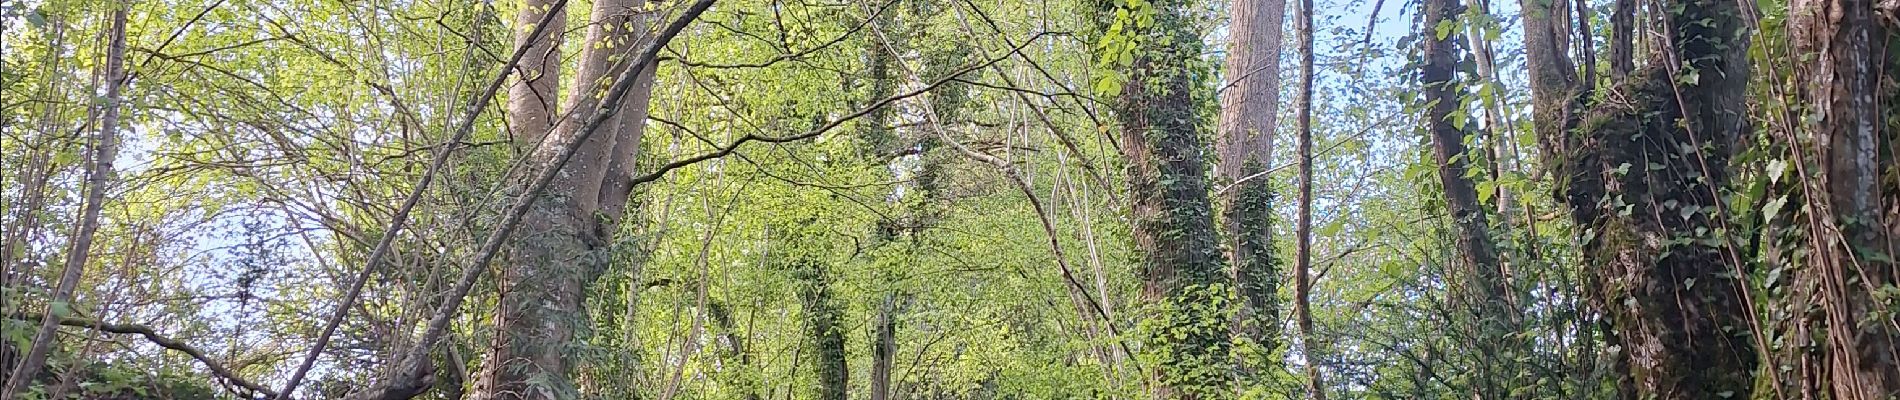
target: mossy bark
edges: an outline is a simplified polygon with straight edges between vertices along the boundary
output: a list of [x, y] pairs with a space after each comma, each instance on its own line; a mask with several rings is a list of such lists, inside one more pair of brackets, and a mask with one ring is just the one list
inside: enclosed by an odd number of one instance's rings
[[[1757, 361], [1746, 297], [1720, 221], [1723, 205], [1718, 195], [1727, 181], [1728, 145], [1709, 139], [1722, 136], [1714, 123], [1688, 124], [1682, 110], [1724, 112], [1685, 104], [1690, 97], [1709, 105], [1716, 97], [1697, 97], [1697, 89], [1672, 87], [1673, 75], [1653, 68], [1631, 75], [1632, 80], [1610, 89], [1617, 100], [1597, 105], [1567, 146], [1574, 149], [1565, 166], [1565, 199], [1585, 234], [1584, 265], [1593, 266], [1594, 294], [1621, 340], [1621, 355], [1637, 398], [1674, 399], [1748, 398]], [[1727, 135], [1733, 135], [1740, 126], [1729, 126]]]

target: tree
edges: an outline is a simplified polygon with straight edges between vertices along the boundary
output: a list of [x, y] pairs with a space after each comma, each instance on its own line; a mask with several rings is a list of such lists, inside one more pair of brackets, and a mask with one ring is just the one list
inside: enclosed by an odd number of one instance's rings
[[1439, 27], [1458, 23], [1456, 18], [1464, 7], [1456, 0], [1434, 0], [1423, 3], [1421, 34], [1430, 36], [1424, 41], [1419, 83], [1423, 85], [1426, 123], [1446, 204], [1456, 230], [1456, 244], [1463, 262], [1453, 296], [1471, 334], [1467, 338], [1478, 353], [1474, 382], [1476, 397], [1492, 399], [1513, 398], [1513, 390], [1519, 385], [1505, 375], [1516, 376], [1521, 370], [1512, 366], [1523, 352], [1514, 344], [1517, 316], [1512, 307], [1511, 290], [1500, 263], [1497, 247], [1491, 235], [1485, 207], [1481, 203], [1471, 176], [1470, 163], [1475, 158], [1466, 147], [1465, 114], [1456, 110], [1466, 107], [1461, 82], [1455, 79], [1458, 35], [1444, 33]]
[[1812, 330], [1823, 334], [1809, 340], [1818, 344], [1797, 346], [1797, 387], [1804, 396], [1825, 392], [1827, 398], [1846, 400], [1886, 399], [1900, 392], [1900, 329], [1890, 311], [1884, 311], [1879, 292], [1892, 290], [1900, 282], [1894, 259], [1900, 233], [1900, 211], [1893, 208], [1899, 195], [1890, 182], [1899, 175], [1891, 147], [1900, 131], [1893, 124], [1888, 81], [1897, 70], [1894, 61], [1880, 59], [1880, 47], [1898, 37], [1878, 19], [1874, 2], [1859, 0], [1806, 0], [1790, 2], [1790, 22], [1786, 28], [1795, 53], [1807, 61], [1796, 64], [1799, 99], [1803, 103], [1801, 137], [1810, 158], [1802, 161], [1803, 175], [1818, 175], [1806, 181], [1809, 255], [1795, 277], [1795, 304], [1814, 308], [1794, 310], [1799, 338], [1807, 338]]
[[1105, 52], [1096, 56], [1115, 69], [1110, 86], [1118, 89], [1113, 106], [1120, 130], [1119, 140], [1126, 159], [1134, 228], [1132, 234], [1140, 255], [1141, 299], [1159, 311], [1144, 322], [1150, 331], [1157, 398], [1217, 398], [1228, 395], [1231, 382], [1229, 327], [1225, 303], [1229, 291], [1212, 217], [1198, 119], [1195, 110], [1198, 71], [1193, 63], [1200, 51], [1199, 35], [1186, 14], [1190, 2], [1173, 0], [1148, 3], [1129, 2], [1108, 7], [1100, 20]]
[[1295, 288], [1294, 299], [1307, 377], [1307, 392], [1314, 400], [1325, 400], [1326, 388], [1320, 366], [1320, 343], [1315, 336], [1310, 300], [1313, 281], [1312, 272], [1312, 221], [1314, 172], [1313, 135], [1313, 92], [1316, 79], [1314, 45], [1313, 17], [1314, 9], [1312, 0], [1301, 0], [1298, 31], [1301, 82], [1297, 106], [1298, 130], [1298, 161], [1299, 165], [1296, 257]]
[[[1274, 257], [1271, 221], [1274, 213], [1269, 174], [1278, 122], [1281, 60], [1285, 0], [1234, 0], [1230, 8], [1230, 40], [1224, 75], [1228, 83], [1220, 90], [1221, 108], [1216, 144], [1219, 161], [1216, 170], [1224, 187], [1219, 190], [1227, 262], [1232, 270], [1232, 280], [1241, 300], [1236, 310], [1235, 335], [1257, 343], [1269, 359], [1277, 351], [1280, 338], [1279, 272]], [[1244, 375], [1263, 366], [1256, 360], [1241, 360], [1237, 363]]]
[[798, 295], [804, 316], [806, 335], [812, 346], [809, 358], [817, 376], [816, 398], [822, 400], [844, 400], [848, 394], [849, 373], [847, 367], [843, 311], [835, 302], [829, 269], [824, 266], [823, 261], [813, 259], [808, 256], [792, 256], [797, 258], [788, 268], [799, 282]]
[[90, 144], [91, 162], [86, 168], [85, 197], [55, 291], [47, 303], [38, 328], [27, 351], [10, 371], [9, 377], [0, 391], [0, 400], [12, 400], [25, 393], [27, 386], [37, 375], [57, 339], [59, 320], [78, 309], [72, 302], [91, 252], [95, 236], [100, 227], [100, 215], [110, 186], [114, 181], [114, 161], [118, 154], [122, 93], [129, 80], [125, 68], [126, 23], [129, 4], [116, 4], [111, 7], [105, 70], [106, 89], [97, 108], [99, 126]]
[[[497, 342], [484, 376], [487, 399], [560, 398], [575, 390], [568, 381], [570, 354], [565, 350], [587, 323], [587, 315], [581, 308], [587, 289], [604, 269], [630, 193], [629, 174], [640, 144], [654, 68], [644, 67], [630, 93], [617, 112], [602, 124], [608, 131], [589, 136], [531, 210], [512, 246], [510, 266], [501, 273], [501, 313], [496, 317]], [[552, 34], [530, 42], [524, 32], [516, 45], [530, 48], [530, 57], [521, 63], [524, 73], [509, 91], [510, 129], [533, 150], [531, 158], [546, 166], [555, 161], [564, 144], [582, 140], [583, 128], [601, 106], [602, 96], [634, 59], [627, 56], [646, 31], [644, 2], [636, 0], [595, 1], [574, 79], [561, 116], [555, 107], [559, 96], [561, 34]], [[542, 0], [528, 0], [516, 21], [527, 27], [550, 13], [565, 12]]]
[[[1748, 40], [1737, 4], [1732, 2], [1689, 0], [1664, 2], [1667, 51], [1653, 53], [1649, 70], [1634, 73], [1608, 90], [1629, 94], [1631, 101], [1603, 102], [1577, 121], [1568, 115], [1576, 88], [1557, 85], [1562, 79], [1533, 78], [1540, 140], [1557, 160], [1562, 198], [1586, 239], [1581, 250], [1586, 265], [1598, 265], [1592, 272], [1595, 300], [1615, 331], [1634, 397], [1668, 399], [1747, 398], [1751, 391], [1757, 348], [1747, 297], [1743, 296], [1744, 271], [1726, 235], [1727, 208], [1721, 195], [1729, 186], [1728, 162], [1747, 125], [1743, 117], [1744, 93], [1750, 70], [1746, 57]], [[1552, 53], [1532, 53], [1532, 65], [1564, 65]], [[1566, 133], [1573, 123], [1578, 132]]]
[[[1138, 0], [788, 2], [779, 0], [699, 0], [663, 5], [632, 0], [550, 0], [485, 8], [439, 2], [325, 2], [258, 8], [216, 0], [159, 3], [39, 1], [0, 8], [0, 167], [0, 378], [16, 398], [266, 399], [649, 398], [660, 400], [1117, 398], [1590, 399], [1877, 399], [1893, 395], [1895, 266], [1900, 170], [1893, 169], [1900, 71], [1892, 0], [1803, 0], [1760, 7], [1718, 0], [1531, 0], [1494, 19], [1486, 1], [1425, 0], [1419, 9], [1374, 11], [1365, 30], [1327, 23], [1367, 16], [1329, 2]], [[1297, 71], [1274, 72], [1273, 18], [1296, 18]], [[1286, 210], [1286, 276], [1275, 282], [1271, 215]], [[1287, 190], [1271, 190], [1279, 121], [1287, 125]], [[1275, 107], [1275, 76], [1298, 76], [1286, 107]], [[1525, 42], [1500, 43], [1512, 21], [1524, 21]], [[1274, 285], [1288, 286], [1288, 304], [1273, 305]], [[1349, 79], [1317, 79], [1325, 67]]]

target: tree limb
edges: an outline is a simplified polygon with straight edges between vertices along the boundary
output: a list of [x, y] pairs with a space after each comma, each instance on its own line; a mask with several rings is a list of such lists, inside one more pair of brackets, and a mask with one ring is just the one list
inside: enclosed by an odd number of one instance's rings
[[[241, 396], [247, 398], [274, 397], [278, 394], [263, 386], [244, 379], [210, 358], [202, 351], [185, 343], [160, 334], [148, 326], [135, 324], [114, 324], [95, 320], [72, 317], [61, 317], [56, 320], [57, 325], [86, 328], [108, 333], [141, 335], [150, 342], [161, 347], [187, 354], [201, 363], [215, 376], [252, 392]], [[42, 316], [21, 312], [7, 314], [5, 318], [24, 321], [42, 321]]]
[[[343, 320], [359, 297], [367, 281], [382, 264], [407, 221], [410, 214], [417, 205], [433, 179], [442, 169], [458, 144], [471, 134], [474, 122], [495, 96], [517, 63], [526, 55], [528, 46], [516, 50], [481, 94], [472, 99], [465, 109], [465, 114], [446, 141], [437, 148], [431, 163], [395, 214], [366, 261], [362, 270], [354, 277], [347, 292], [335, 311], [326, 321], [315, 343], [308, 351], [301, 363], [285, 384], [281, 393], [271, 397], [280, 400], [289, 399], [326, 347]], [[532, 30], [529, 37], [530, 42], [546, 32], [552, 19], [561, 13], [549, 12]], [[556, 9], [564, 8], [568, 0], [559, 0], [552, 6]]]

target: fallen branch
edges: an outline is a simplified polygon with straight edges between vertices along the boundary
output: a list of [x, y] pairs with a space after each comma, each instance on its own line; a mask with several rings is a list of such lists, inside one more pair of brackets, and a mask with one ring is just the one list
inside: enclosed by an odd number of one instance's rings
[[[118, 334], [134, 334], [141, 335], [150, 342], [161, 347], [187, 354], [201, 363], [215, 376], [230, 383], [253, 392], [239, 395], [246, 398], [268, 398], [275, 397], [276, 393], [263, 386], [241, 378], [221, 364], [209, 358], [203, 351], [180, 341], [161, 335], [148, 326], [133, 324], [115, 324], [89, 319], [70, 317], [62, 317], [57, 320], [58, 325], [91, 329], [103, 332]], [[27, 313], [17, 312], [7, 314], [5, 318], [17, 320], [37, 322], [42, 320], [42, 316]]]

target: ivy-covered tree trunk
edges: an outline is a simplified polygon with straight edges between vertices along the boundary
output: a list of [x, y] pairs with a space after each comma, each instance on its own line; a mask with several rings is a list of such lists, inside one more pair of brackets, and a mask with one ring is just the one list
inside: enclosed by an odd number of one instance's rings
[[1470, 381], [1477, 397], [1488, 399], [1509, 399], [1517, 385], [1515, 377], [1522, 371], [1514, 366], [1517, 358], [1523, 355], [1515, 337], [1517, 316], [1508, 297], [1512, 292], [1503, 272], [1494, 240], [1490, 235], [1485, 209], [1469, 176], [1472, 156], [1465, 145], [1467, 120], [1455, 110], [1465, 107], [1461, 82], [1454, 80], [1458, 38], [1456, 34], [1432, 33], [1442, 24], [1452, 23], [1464, 9], [1458, 0], [1427, 0], [1423, 5], [1423, 28], [1428, 36], [1423, 44], [1424, 62], [1420, 68], [1420, 81], [1423, 86], [1427, 125], [1448, 210], [1453, 218], [1457, 246], [1464, 265], [1456, 273], [1460, 276], [1453, 292], [1458, 312], [1465, 316], [1459, 323], [1472, 330], [1466, 336], [1476, 353], [1475, 376]]
[[791, 265], [793, 275], [798, 281], [798, 295], [803, 309], [806, 338], [812, 343], [813, 349], [808, 356], [818, 378], [816, 392], [818, 400], [844, 400], [848, 394], [848, 377], [843, 320], [843, 311], [834, 300], [827, 269], [822, 262], [810, 259], [798, 259]]
[[[1562, 181], [1564, 175], [1570, 173], [1564, 163], [1572, 150], [1565, 148], [1585, 111], [1588, 93], [1584, 93], [1577, 81], [1577, 67], [1567, 53], [1571, 35], [1567, 3], [1563, 0], [1520, 0], [1527, 70], [1530, 75], [1529, 86], [1533, 101], [1532, 126], [1539, 150], [1545, 160], [1543, 170], [1535, 171], [1537, 177], [1547, 173], [1557, 176], [1558, 186], [1551, 194], [1559, 203], [1567, 204], [1569, 197]], [[1637, 33], [1633, 20], [1625, 21], [1623, 15], [1633, 15], [1636, 1], [1618, 1], [1613, 15], [1610, 62], [1616, 70], [1633, 64], [1630, 41]], [[1583, 285], [1589, 313], [1608, 314], [1610, 306], [1602, 296], [1601, 274], [1583, 273]], [[1616, 390], [1619, 398], [1635, 399], [1635, 390], [1628, 363], [1622, 362], [1619, 355], [1613, 367]], [[1605, 316], [1600, 315], [1603, 348], [1624, 348], [1621, 337]], [[1628, 71], [1612, 74], [1618, 79], [1641, 79], [1628, 77]], [[1589, 221], [1573, 219], [1581, 226]]]
[[1134, 222], [1132, 235], [1141, 258], [1142, 299], [1156, 310], [1144, 323], [1149, 335], [1146, 349], [1154, 364], [1154, 394], [1161, 399], [1221, 398], [1231, 394], [1230, 331], [1227, 311], [1228, 281], [1213, 224], [1199, 120], [1196, 111], [1199, 72], [1193, 64], [1201, 53], [1201, 41], [1187, 1], [1171, 0], [1111, 7], [1101, 21], [1108, 53], [1099, 56], [1114, 68], [1121, 82], [1113, 107], [1121, 128], [1120, 143], [1126, 157]]
[[[1736, 140], [1745, 130], [1743, 91], [1749, 78], [1747, 33], [1737, 2], [1716, 0], [1678, 0], [1662, 3], [1669, 49], [1655, 54], [1649, 69], [1634, 73], [1609, 90], [1623, 97], [1596, 105], [1572, 134], [1539, 123], [1545, 143], [1563, 149], [1559, 178], [1563, 198], [1586, 239], [1582, 253], [1595, 282], [1595, 295], [1616, 333], [1635, 397], [1655, 399], [1749, 398], [1757, 357], [1747, 300], [1738, 276], [1745, 273], [1729, 243], [1723, 195], [1728, 181], [1727, 164]], [[1559, 99], [1539, 99], [1539, 107]]]
[[747, 336], [735, 322], [730, 308], [724, 302], [714, 299], [708, 302], [707, 309], [708, 317], [712, 321], [718, 343], [716, 347], [723, 363], [730, 363], [738, 373], [720, 374], [719, 378], [726, 384], [736, 388], [741, 392], [743, 400], [762, 400], [758, 387], [761, 377], [757, 375], [761, 369], [754, 361], [753, 349], [747, 345]]
[[1798, 344], [1801, 392], [1823, 391], [1836, 400], [1887, 400], [1900, 394], [1900, 330], [1890, 307], [1898, 302], [1890, 294], [1900, 282], [1894, 260], [1900, 236], [1900, 201], [1894, 178], [1900, 177], [1892, 147], [1900, 130], [1882, 110], [1891, 108], [1891, 94], [1882, 96], [1882, 74], [1891, 79], [1898, 70], [1888, 68], [1890, 60], [1879, 59], [1899, 37], [1877, 21], [1874, 0], [1799, 0], [1791, 2], [1787, 29], [1796, 54], [1803, 60], [1796, 67], [1802, 103], [1802, 138], [1811, 150], [1804, 166], [1819, 179], [1807, 179], [1810, 251], [1796, 275], [1794, 293], [1804, 298], [1794, 304], [1809, 304], [1816, 307], [1797, 310], [1797, 329], [1820, 336]]
[[[494, 345], [482, 377], [481, 399], [534, 399], [573, 398], [577, 390], [569, 378], [574, 367], [567, 351], [589, 319], [581, 306], [588, 287], [605, 268], [618, 221], [622, 218], [629, 193], [628, 175], [637, 151], [651, 88], [649, 67], [625, 99], [613, 118], [602, 125], [604, 131], [591, 135], [568, 162], [526, 216], [510, 248], [511, 259], [500, 275], [501, 293]], [[640, 0], [596, 0], [571, 89], [562, 108], [555, 108], [560, 90], [562, 16], [554, 19], [545, 39], [526, 43], [527, 29], [518, 31], [517, 45], [531, 48], [520, 64], [521, 75], [508, 93], [509, 129], [530, 150], [531, 165], [551, 165], [565, 144], [579, 139], [613, 78], [629, 67], [627, 54], [645, 30]], [[525, 26], [539, 22], [551, 9], [549, 0], [528, 0], [517, 21]], [[563, 109], [571, 114], [557, 119]]]
[[1234, 0], [1232, 4], [1230, 30], [1232, 34], [1224, 76], [1227, 82], [1221, 94], [1221, 110], [1216, 143], [1219, 162], [1217, 166], [1218, 182], [1226, 186], [1220, 193], [1226, 260], [1231, 266], [1232, 281], [1241, 299], [1233, 326], [1235, 335], [1258, 344], [1265, 358], [1258, 360], [1242, 360], [1236, 363], [1246, 376], [1266, 366], [1279, 347], [1280, 335], [1280, 304], [1277, 293], [1280, 281], [1272, 242], [1273, 191], [1266, 173], [1271, 166], [1278, 121], [1281, 52], [1283, 44], [1284, 0]]

